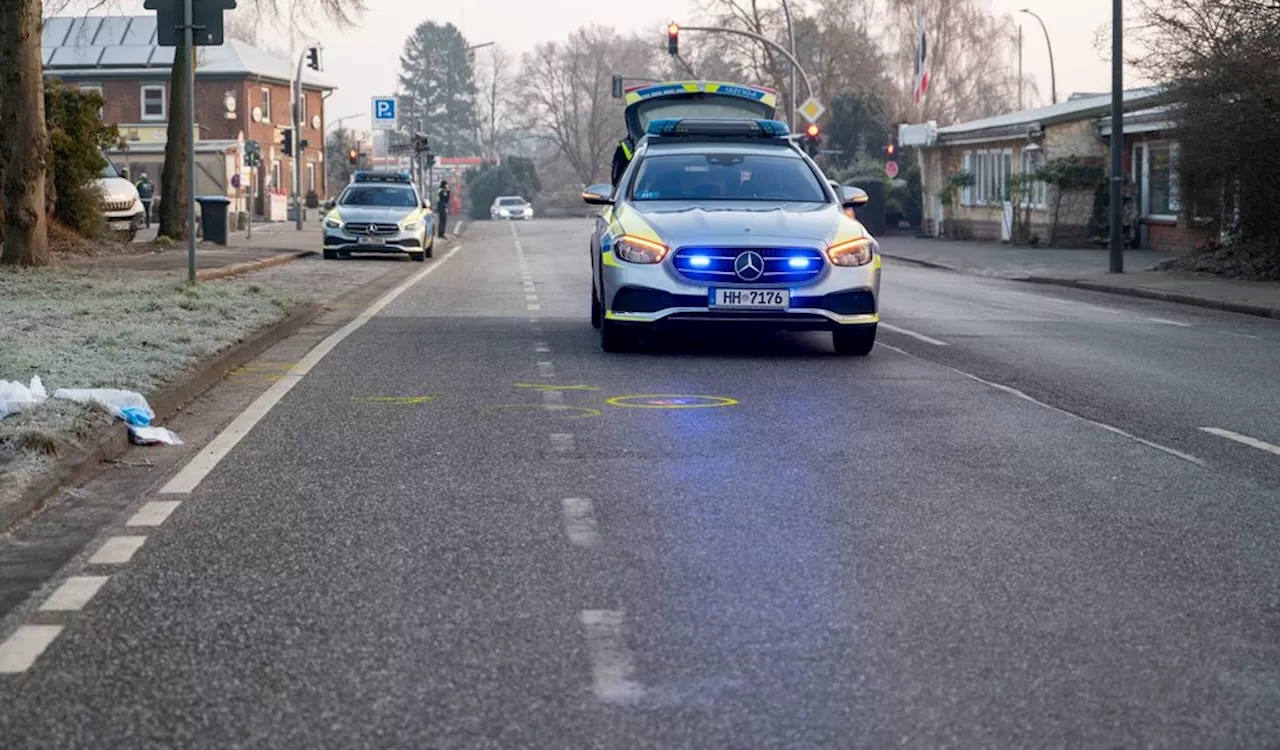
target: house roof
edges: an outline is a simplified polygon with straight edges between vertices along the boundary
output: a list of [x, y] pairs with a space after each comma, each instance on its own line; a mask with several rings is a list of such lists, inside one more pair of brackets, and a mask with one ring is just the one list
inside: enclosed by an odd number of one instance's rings
[[[1177, 114], [1174, 105], [1168, 104], [1125, 113], [1123, 123], [1123, 130], [1125, 134], [1151, 133], [1173, 130], [1177, 127]], [[1108, 115], [1098, 120], [1097, 126], [1099, 134], [1104, 137], [1110, 136], [1112, 129], [1112, 118]]]
[[[1005, 139], [1020, 137], [1050, 125], [1096, 118], [1109, 113], [1111, 106], [1111, 94], [1109, 93], [1074, 96], [1064, 102], [1034, 109], [1024, 110], [939, 128], [937, 132], [937, 145], [943, 145], [973, 141]], [[1122, 92], [1125, 111], [1139, 107], [1149, 107], [1162, 101], [1162, 89], [1151, 87]]]
[[[102, 16], [52, 17], [44, 21], [41, 42], [45, 73], [64, 77], [107, 76], [167, 75], [172, 66], [175, 49], [156, 45], [156, 16]], [[226, 39], [224, 45], [197, 47], [197, 76], [240, 77], [255, 77], [287, 83], [296, 71], [293, 63], [236, 39]], [[304, 68], [302, 82], [309, 87], [329, 90], [335, 88], [314, 71]]]

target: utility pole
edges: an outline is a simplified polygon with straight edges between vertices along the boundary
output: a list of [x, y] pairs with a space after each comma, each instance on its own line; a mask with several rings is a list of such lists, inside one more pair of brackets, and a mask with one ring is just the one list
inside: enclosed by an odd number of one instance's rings
[[[798, 107], [798, 100], [796, 94], [796, 65], [792, 64], [790, 72], [790, 82], [789, 95], [791, 107], [789, 126], [794, 133], [796, 127]], [[791, 58], [796, 60], [796, 50], [794, 30], [791, 15], [789, 11], [789, 4], [787, 0], [781, 0], [787, 26]]]
[[194, 149], [195, 145], [195, 66], [196, 54], [195, 49], [193, 0], [183, 0], [183, 38], [186, 55], [184, 75], [186, 79], [186, 130], [184, 137], [186, 144], [187, 216], [188, 283], [196, 283], [196, 235], [195, 198], [196, 182]]
[[1039, 22], [1045, 37], [1048, 53], [1051, 71], [1051, 89], [1052, 103], [1057, 105], [1056, 84], [1056, 71], [1051, 40], [1047, 27], [1042, 18], [1037, 14], [1028, 9], [1022, 9], [1020, 12], [1031, 16]]
[[1124, 139], [1123, 84], [1123, 0], [1112, 0], [1113, 19], [1112, 28], [1112, 90], [1110, 156], [1110, 259], [1109, 269], [1111, 273], [1123, 273], [1123, 194], [1122, 155]]
[[1017, 45], [1018, 55], [1018, 94], [1019, 110], [1025, 110], [1024, 93], [1023, 52], [1023, 30], [1020, 23], [1018, 29]]

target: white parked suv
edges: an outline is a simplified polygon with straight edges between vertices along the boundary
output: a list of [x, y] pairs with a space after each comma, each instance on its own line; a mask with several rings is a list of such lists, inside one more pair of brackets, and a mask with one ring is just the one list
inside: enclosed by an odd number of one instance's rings
[[532, 219], [534, 210], [532, 205], [521, 196], [498, 196], [491, 206], [491, 219]]
[[125, 234], [131, 242], [143, 224], [144, 218], [144, 210], [135, 185], [123, 176], [111, 161], [103, 154], [106, 165], [96, 183], [102, 193], [103, 211], [111, 231]]

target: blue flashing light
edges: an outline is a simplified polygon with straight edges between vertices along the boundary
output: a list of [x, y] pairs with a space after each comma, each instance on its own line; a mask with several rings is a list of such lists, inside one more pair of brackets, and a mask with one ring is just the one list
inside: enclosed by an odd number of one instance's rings
[[706, 268], [710, 266], [711, 260], [708, 256], [698, 255], [696, 256], [692, 256], [689, 260], [689, 265], [696, 268]]
[[723, 136], [784, 138], [790, 134], [790, 129], [785, 122], [777, 120], [741, 118], [698, 118], [666, 118], [651, 120], [646, 127], [646, 134], [656, 136]]
[[810, 267], [811, 263], [811, 259], [804, 257], [793, 257], [788, 260], [789, 269], [805, 269]]

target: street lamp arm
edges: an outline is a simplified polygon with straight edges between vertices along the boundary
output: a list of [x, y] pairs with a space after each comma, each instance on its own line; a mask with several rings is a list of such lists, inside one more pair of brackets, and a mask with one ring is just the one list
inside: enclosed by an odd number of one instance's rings
[[1047, 44], [1051, 73], [1051, 95], [1053, 104], [1057, 104], [1056, 87], [1056, 70], [1054, 60], [1053, 50], [1050, 36], [1045, 23], [1039, 15], [1028, 9], [1022, 9], [1020, 12], [1031, 16], [1037, 20], [1042, 29]]
[[735, 34], [751, 38], [769, 46], [787, 58], [792, 65], [794, 70], [798, 72], [802, 78], [809, 96], [813, 98], [814, 92], [809, 77], [797, 60], [786, 48], [759, 34], [739, 29], [724, 27], [714, 27], [680, 26], [681, 30], [688, 31], [696, 31]]

